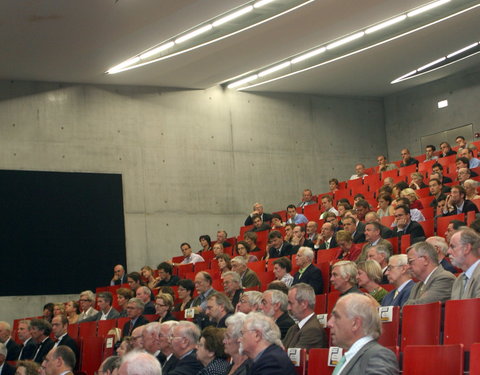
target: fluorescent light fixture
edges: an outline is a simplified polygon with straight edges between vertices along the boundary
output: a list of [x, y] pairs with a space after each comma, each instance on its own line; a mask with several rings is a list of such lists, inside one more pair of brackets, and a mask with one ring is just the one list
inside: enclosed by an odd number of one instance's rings
[[357, 33], [356, 33], [344, 38], [330, 44], [325, 47], [329, 50], [348, 43], [352, 41], [360, 38], [364, 36], [366, 34], [362, 31]]
[[445, 4], [451, 1], [452, 0], [439, 0], [429, 4], [407, 13], [408, 17], [412, 17], [425, 12], [429, 10], [433, 9], [437, 7]]
[[210, 24], [208, 24], [195, 30], [176, 39], [175, 42], [175, 43], [179, 44], [195, 37], [199, 35], [209, 31], [212, 29], [212, 25]]
[[458, 50], [447, 55], [447, 58], [450, 58], [462, 53], [477, 46], [479, 43], [477, 42], [470, 45]]
[[141, 59], [137, 56], [136, 56], [121, 63], [113, 67], [107, 71], [107, 73], [112, 74], [118, 73], [119, 72], [123, 69], [134, 64], [138, 63], [140, 60]]
[[406, 15], [403, 15], [399, 16], [371, 27], [365, 30], [365, 33], [368, 34], [372, 33], [390, 26], [400, 22], [406, 19], [407, 17]]
[[274, 1], [277, 1], [275, 0], [261, 0], [259, 1], [258, 1], [253, 5], [255, 8], [259, 8], [270, 3]]
[[394, 84], [402, 81], [407, 78], [416, 74], [417, 72], [417, 70], [414, 70], [410, 72], [397, 78], [390, 83], [393, 84]]
[[420, 72], [430, 67], [446, 60], [446, 57], [442, 57], [429, 63], [417, 69], [417, 72]]
[[437, 104], [437, 105], [439, 109], [444, 108], [448, 106], [448, 100], [441, 100], [443, 101], [439, 101]]
[[326, 47], [322, 47], [306, 53], [297, 57], [292, 59], [290, 63], [295, 64], [305, 60], [311, 57], [313, 57], [322, 53], [326, 51]]
[[246, 7], [241, 9], [228, 15], [217, 20], [212, 23], [212, 27], [217, 27], [223, 24], [239, 17], [248, 13], [254, 9], [253, 6], [248, 6]]
[[147, 59], [161, 52], [174, 46], [175, 43], [172, 41], [167, 43], [166, 43], [150, 50], [140, 55], [140, 59]]
[[259, 78], [260, 77], [263, 77], [270, 74], [280, 70], [286, 68], [290, 66], [290, 61], [285, 61], [287, 62], [282, 63], [265, 70], [258, 73]]
[[228, 85], [227, 87], [231, 89], [234, 88], [238, 87], [246, 83], [248, 83], [257, 79], [258, 79], [258, 75], [256, 74], [250, 76], [235, 82]]

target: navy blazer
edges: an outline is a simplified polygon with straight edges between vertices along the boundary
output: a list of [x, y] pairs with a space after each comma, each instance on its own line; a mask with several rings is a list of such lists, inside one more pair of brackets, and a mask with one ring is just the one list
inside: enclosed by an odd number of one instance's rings
[[74, 353], [76, 357], [76, 363], [78, 363], [79, 359], [79, 353], [76, 341], [71, 337], [67, 334], [59, 341], [58, 346], [63, 345], [68, 346]]
[[393, 290], [388, 293], [383, 299], [381, 305], [384, 306], [403, 306], [408, 299], [412, 288], [415, 284], [412, 279], [408, 283], [397, 296], [398, 297], [394, 298], [395, 291], [396, 289]]
[[281, 349], [278, 345], [272, 344], [264, 350], [264, 352], [254, 361], [250, 370], [249, 375], [296, 375], [296, 371], [294, 366], [292, 362], [285, 351]]
[[[2, 371], [1, 371], [0, 375], [14, 375], [16, 371], [15, 367], [12, 366], [5, 361], [3, 365]], [[17, 354], [18, 356], [18, 353]]]
[[[143, 325], [150, 323], [143, 315], [140, 315], [137, 319], [132, 329], [132, 333], [134, 329]], [[130, 320], [125, 323], [123, 328], [122, 331], [122, 337], [129, 336], [129, 333], [131, 320]]]
[[315, 294], [323, 294], [323, 279], [321, 270], [312, 264], [310, 264], [303, 273], [300, 278], [300, 272], [295, 273], [294, 278], [292, 284], [293, 285], [300, 283], [305, 283], [313, 287]]
[[21, 347], [18, 360], [32, 360], [36, 352], [37, 346], [37, 345], [33, 340], [31, 337], [27, 342], [23, 344], [23, 351]]
[[[473, 202], [469, 200], [465, 200], [464, 203], [462, 210], [463, 211], [461, 212], [466, 214], [468, 212], [473, 211], [476, 213], [480, 212], [479, 211], [477, 207]], [[455, 206], [453, 209], [453, 210], [443, 214], [443, 216], [448, 216], [455, 215], [457, 214], [457, 210]]]
[[34, 361], [40, 364], [43, 362], [44, 358], [53, 347], [54, 345], [54, 341], [48, 337], [47, 338], [43, 343], [38, 344], [37, 348], [38, 352], [36, 350], [36, 357], [34, 353]]
[[7, 350], [7, 354], [6, 361], [15, 361], [17, 360], [20, 353], [20, 347], [11, 337], [6, 346]]
[[278, 250], [273, 247], [272, 246], [269, 250], [269, 258], [276, 258], [291, 255], [293, 250], [291, 249], [293, 248], [291, 244], [285, 241], [284, 241], [282, 246], [280, 254], [278, 254]]
[[196, 350], [193, 350], [192, 352], [183, 358], [178, 360], [175, 366], [172, 370], [168, 371], [168, 375], [193, 375], [198, 373], [204, 367], [201, 362], [197, 360], [196, 355]]
[[425, 239], [425, 234], [423, 228], [419, 223], [415, 221], [411, 221], [410, 223], [404, 231], [398, 231], [398, 227], [395, 227], [393, 231], [394, 232], [394, 236], [398, 236], [408, 234], [412, 235], [411, 236], [411, 242], [412, 244], [417, 242], [424, 241]]

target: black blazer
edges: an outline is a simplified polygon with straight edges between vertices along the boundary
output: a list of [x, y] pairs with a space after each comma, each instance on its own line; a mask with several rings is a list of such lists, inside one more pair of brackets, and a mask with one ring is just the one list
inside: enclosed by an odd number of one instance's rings
[[273, 344], [264, 350], [260, 357], [253, 363], [249, 373], [249, 375], [295, 375], [296, 373], [295, 367], [285, 351], [277, 345]]
[[290, 327], [295, 324], [294, 320], [291, 318], [287, 312], [284, 312], [275, 322], [279, 328], [281, 333], [281, 339], [283, 340]]
[[269, 250], [269, 258], [276, 258], [291, 255], [293, 250], [293, 248], [291, 244], [285, 241], [284, 241], [282, 246], [280, 254], [278, 254], [278, 250], [273, 247], [272, 246]]
[[[142, 315], [140, 315], [136, 321], [132, 329], [132, 331], [136, 328], [140, 326], [148, 324], [150, 322]], [[130, 320], [125, 323], [123, 328], [122, 331], [122, 337], [129, 336], [129, 333], [131, 320]]]
[[190, 375], [197, 374], [204, 367], [201, 362], [197, 360], [196, 355], [196, 350], [193, 350], [190, 354], [183, 358], [178, 360], [176, 366], [172, 370], [168, 372], [168, 375]]
[[21, 356], [17, 359], [20, 360], [32, 360], [36, 352], [37, 346], [34, 342], [32, 338], [30, 338], [23, 346], [23, 351], [21, 347]]
[[[335, 234], [331, 237], [329, 249], [330, 248], [334, 248], [338, 246], [337, 242], [336, 241]], [[319, 246], [318, 250], [325, 250], [326, 248], [326, 247], [325, 243], [323, 243]], [[317, 250], [316, 248], [315, 250]]]
[[[264, 222], [268, 222], [270, 223], [272, 219], [272, 215], [267, 213], [263, 213], [262, 216], [262, 221]], [[249, 215], [246, 219], [244, 223], [244, 226], [253, 225], [253, 220], [251, 216]]]
[[365, 235], [365, 225], [363, 222], [359, 222], [356, 228], [352, 241], [354, 243], [361, 243], [366, 242]]
[[406, 231], [398, 231], [398, 227], [395, 227], [393, 231], [394, 235], [397, 236], [408, 234], [412, 235], [411, 236], [411, 244], [425, 240], [425, 234], [423, 228], [419, 223], [415, 221], [411, 221], [407, 228], [406, 227]]
[[[474, 203], [469, 200], [465, 200], [464, 203], [463, 210], [462, 208], [462, 213], [466, 213], [471, 211], [475, 211], [477, 214], [479, 211], [477, 207]], [[455, 215], [457, 214], [457, 210], [455, 206], [453, 209], [453, 210], [443, 214], [443, 216], [448, 216]]]
[[321, 270], [312, 264], [310, 264], [303, 273], [301, 277], [299, 270], [295, 275], [292, 284], [293, 285], [300, 283], [304, 283], [308, 284], [314, 288], [315, 294], [323, 294], [323, 281], [322, 274]]
[[151, 301], [149, 301], [149, 302], [145, 304], [143, 314], [148, 315], [156, 314], [155, 306], [153, 302]]
[[177, 357], [174, 356], [176, 355], [171, 355], [171, 356], [167, 361], [163, 363], [162, 368], [162, 373], [163, 375], [167, 375], [168, 373], [174, 369], [178, 361]]
[[67, 334], [60, 340], [58, 346], [60, 345], [64, 345], [69, 347], [75, 353], [76, 359], [77, 360], [76, 363], [78, 363], [79, 357], [79, 353], [77, 345], [74, 339]]
[[386, 239], [389, 238], [394, 237], [393, 231], [389, 228], [386, 226], [380, 224], [381, 232], [380, 234], [382, 238]]
[[36, 350], [36, 356], [34, 353], [34, 360], [35, 362], [40, 364], [43, 362], [44, 358], [53, 347], [54, 345], [54, 341], [48, 337], [45, 341], [39, 344], [38, 344], [37, 348], [38, 352]]
[[170, 312], [168, 312], [165, 317], [161, 320], [158, 317], [157, 321], [161, 323], [168, 321], [178, 321], [178, 319]]
[[[0, 374], [1, 375], [14, 375], [16, 371], [16, 369], [6, 362], [4, 362], [2, 370]], [[18, 353], [17, 354], [18, 356]]]
[[17, 360], [20, 353], [20, 347], [11, 337], [6, 346], [7, 350], [7, 354], [6, 361], [15, 361]]

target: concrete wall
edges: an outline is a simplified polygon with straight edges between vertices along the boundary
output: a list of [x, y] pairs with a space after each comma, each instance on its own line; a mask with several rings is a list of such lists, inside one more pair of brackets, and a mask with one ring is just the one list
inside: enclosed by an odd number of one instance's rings
[[[468, 124], [473, 124], [473, 132], [480, 132], [480, 113], [478, 109], [478, 99], [480, 95], [480, 68], [464, 73], [462, 73], [389, 96], [385, 98], [385, 124], [390, 160], [400, 160], [400, 150], [404, 147], [409, 147], [412, 154], [417, 155], [425, 152], [421, 148], [420, 137], [459, 127]], [[438, 109], [437, 102], [446, 98], [450, 104], [447, 108]], [[454, 139], [449, 139], [450, 144], [455, 145]]]
[[[227, 91], [217, 88], [202, 91], [172, 90], [136, 87], [119, 87], [0, 81], [0, 169], [122, 173], [123, 179], [128, 268], [133, 271], [146, 264], [152, 265], [179, 253], [179, 243], [188, 240], [196, 250], [199, 235], [207, 233], [214, 237], [218, 229], [225, 228], [230, 235], [238, 235], [238, 231], [255, 200], [263, 202], [268, 212], [284, 209], [288, 203], [298, 203], [303, 188], [310, 187], [317, 193], [328, 190], [328, 178], [346, 179], [352, 174], [354, 162], [362, 161], [372, 165], [378, 152], [386, 152], [383, 105], [382, 100], [365, 98], [339, 98], [302, 95], [260, 95]], [[12, 298], [0, 300], [0, 305], [5, 308], [13, 314], [17, 305]]]

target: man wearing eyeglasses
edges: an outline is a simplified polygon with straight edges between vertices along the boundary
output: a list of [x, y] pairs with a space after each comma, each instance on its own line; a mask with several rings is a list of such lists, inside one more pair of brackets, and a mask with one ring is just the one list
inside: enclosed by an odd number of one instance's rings
[[124, 326], [122, 332], [123, 337], [128, 336], [132, 336], [132, 332], [138, 327], [148, 324], [150, 322], [145, 318], [143, 317], [144, 303], [140, 299], [136, 298], [131, 298], [127, 305], [127, 315], [130, 319], [130, 321], [127, 321]]
[[174, 368], [165, 375], [182, 375], [197, 374], [203, 367], [200, 361], [197, 360], [196, 355], [196, 348], [200, 339], [201, 331], [194, 323], [187, 321], [180, 321], [177, 325], [173, 326], [170, 332], [170, 340], [172, 347], [173, 354], [177, 357], [178, 361]]
[[395, 208], [394, 213], [395, 221], [396, 225], [393, 231], [395, 236], [399, 237], [403, 235], [410, 234], [411, 238], [411, 243], [414, 243], [425, 240], [425, 234], [423, 229], [421, 225], [417, 222], [411, 220], [410, 212], [410, 208], [405, 205], [400, 205]]
[[412, 288], [409, 298], [404, 305], [412, 305], [425, 304], [439, 301], [444, 302], [450, 299], [452, 287], [456, 277], [452, 273], [445, 271], [439, 263], [437, 252], [433, 246], [426, 242], [418, 242], [407, 249], [407, 254], [411, 275], [419, 280]]
[[389, 292], [383, 299], [381, 305], [384, 306], [403, 306], [408, 299], [412, 288], [415, 285], [409, 272], [408, 258], [406, 254], [391, 255], [385, 274], [387, 275], [389, 283], [395, 286], [395, 289]]

